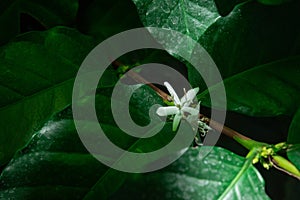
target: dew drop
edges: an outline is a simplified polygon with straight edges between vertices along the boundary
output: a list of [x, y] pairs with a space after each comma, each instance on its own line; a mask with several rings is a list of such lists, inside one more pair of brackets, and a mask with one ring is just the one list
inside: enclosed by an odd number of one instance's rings
[[220, 156], [221, 161], [222, 160], [224, 160], [224, 155], [222, 153]]
[[227, 158], [228, 161], [232, 161], [232, 156], [228, 155]]

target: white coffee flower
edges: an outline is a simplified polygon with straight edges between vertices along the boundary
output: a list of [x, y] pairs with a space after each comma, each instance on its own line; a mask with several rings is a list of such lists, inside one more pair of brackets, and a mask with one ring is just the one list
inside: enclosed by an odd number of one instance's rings
[[164, 84], [168, 90], [170, 94], [173, 99], [175, 106], [160, 107], [158, 108], [156, 113], [160, 116], [175, 115], [174, 117], [173, 124], [173, 131], [176, 131], [181, 119], [186, 119], [186, 115], [184, 114], [187, 114], [198, 117], [199, 111], [199, 105], [196, 106], [196, 108], [190, 107], [190, 106], [199, 90], [199, 88], [196, 88], [192, 89], [185, 93], [185, 95], [180, 99], [179, 100], [178, 96], [173, 88], [168, 82], [164, 82]]

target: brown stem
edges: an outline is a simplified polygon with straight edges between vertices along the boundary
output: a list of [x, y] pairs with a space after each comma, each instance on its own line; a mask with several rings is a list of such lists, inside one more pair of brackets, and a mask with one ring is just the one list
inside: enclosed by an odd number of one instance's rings
[[[142, 83], [146, 84], [150, 87], [164, 100], [168, 101], [172, 101], [172, 98], [167, 94], [161, 90], [153, 84], [144, 79], [144, 78], [132, 70], [129, 70], [126, 74], [138, 83]], [[122, 64], [120, 62], [116, 61], [115, 60], [112, 64], [117, 67], [122, 66]]]
[[204, 122], [214, 129], [231, 138], [236, 137], [238, 137], [245, 140], [249, 140], [251, 139], [247, 137], [230, 128], [223, 125], [207, 117], [202, 114], [199, 114], [199, 119], [203, 122]]
[[[251, 139], [247, 137], [228, 127], [224, 126], [217, 122], [213, 120], [212, 120], [205, 116], [201, 114], [199, 114], [199, 119], [207, 124], [214, 129], [231, 138], [237, 137], [245, 140], [249, 140]], [[151, 83], [146, 80], [138, 74], [132, 70], [127, 71], [127, 75], [137, 82], [146, 84], [150, 87], [165, 101], [172, 101], [172, 98], [168, 94], [161, 90], [157, 87]], [[117, 61], [115, 61], [114, 60], [113, 65], [117, 67], [124, 65], [123, 64]]]
[[231, 138], [237, 137], [242, 139], [245, 140], [249, 140], [251, 139], [247, 137], [232, 129], [215, 121], [210, 119], [209, 122], [210, 120], [209, 126], [225, 135]]

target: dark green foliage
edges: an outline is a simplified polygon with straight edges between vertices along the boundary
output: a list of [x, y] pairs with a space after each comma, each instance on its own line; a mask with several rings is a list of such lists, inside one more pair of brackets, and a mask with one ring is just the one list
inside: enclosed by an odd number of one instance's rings
[[71, 103], [72, 88], [75, 76], [82, 60], [87, 53], [93, 47], [93, 43], [90, 37], [82, 35], [77, 31], [69, 28], [61, 27], [57, 27], [44, 32], [35, 32], [27, 33], [16, 38], [16, 41], [7, 44], [0, 49], [0, 74], [1, 72], [0, 85], [1, 90], [0, 111], [1, 115], [0, 126], [2, 127], [0, 135], [0, 165], [4, 164], [9, 160], [16, 150], [24, 145], [35, 131], [39, 129], [44, 122], [54, 113], [60, 111]]
[[[244, 151], [232, 140], [227, 140], [222, 137], [218, 144], [223, 147], [212, 147], [211, 151], [203, 160], [198, 154], [210, 147], [190, 148], [180, 159], [167, 167], [158, 171], [144, 174], [132, 174], [117, 171], [102, 164], [89, 154], [79, 138], [75, 127], [70, 106], [74, 79], [81, 63], [87, 55], [98, 43], [115, 34], [133, 28], [145, 26], [153, 26], [176, 30], [188, 35], [201, 44], [210, 54], [216, 63], [224, 79], [227, 95], [228, 110], [240, 114], [235, 117], [229, 116], [226, 121], [234, 129], [245, 131], [249, 137], [269, 143], [274, 143], [286, 141], [291, 144], [285, 156], [300, 169], [300, 142], [299, 126], [300, 122], [299, 94], [300, 62], [300, 3], [296, 0], [213, 0], [115, 0], [111, 1], [93, 0], [57, 0], [53, 1], [39, 0], [2, 0], [0, 4], [0, 92], [0, 199], [169, 199], [270, 199], [297, 199], [300, 183], [274, 170], [266, 171], [258, 167], [266, 182], [266, 190], [261, 175], [252, 164], [251, 160], [239, 156], [245, 156]], [[209, 113], [210, 103], [209, 95], [200, 77], [189, 64], [178, 61], [176, 55], [169, 55], [165, 52], [146, 49], [129, 53], [118, 59], [126, 65], [123, 71], [113, 66], [109, 67], [99, 81], [96, 98], [87, 93], [82, 102], [86, 103], [95, 100], [98, 119], [107, 137], [119, 147], [132, 152], [149, 152], [159, 149], [169, 143], [175, 135], [171, 130], [172, 124], [168, 121], [162, 130], [152, 138], [140, 139], [130, 136], [117, 127], [111, 112], [111, 94], [115, 84], [127, 70], [142, 63], [154, 62], [167, 64], [182, 72], [189, 80], [193, 87], [200, 87], [201, 92], [198, 97], [205, 111]], [[153, 104], [163, 104], [161, 98], [147, 86], [143, 86], [134, 92], [131, 98], [129, 111], [134, 122], [143, 127], [150, 122], [149, 110]], [[141, 85], [122, 77], [122, 92], [117, 100], [118, 106], [123, 106], [122, 98]], [[219, 84], [211, 88], [214, 93], [218, 94]], [[192, 47], [180, 47], [187, 51], [191, 53]], [[86, 133], [92, 136], [95, 134], [92, 129]], [[172, 76], [165, 79], [172, 80]]]

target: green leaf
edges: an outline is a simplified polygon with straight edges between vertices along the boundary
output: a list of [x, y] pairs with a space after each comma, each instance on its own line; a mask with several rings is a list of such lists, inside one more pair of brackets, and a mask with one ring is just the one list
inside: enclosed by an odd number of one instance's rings
[[[122, 184], [122, 180], [126, 178], [127, 174], [116, 171], [103, 165], [90, 155], [86, 150], [78, 136], [72, 117], [71, 109], [69, 108], [59, 113], [46, 123], [44, 127], [34, 135], [32, 139], [24, 149], [18, 152], [2, 173], [0, 177], [0, 198], [11, 198], [18, 197], [21, 199], [29, 199], [34, 196], [35, 199], [50, 199], [58, 196], [64, 199], [82, 199], [88, 192], [88, 196], [92, 196], [96, 192], [101, 194], [101, 197], [106, 198], [113, 192], [118, 189], [118, 185]], [[166, 128], [153, 139], [137, 142], [136, 138], [129, 137], [114, 125], [112, 120], [105, 120], [111, 116], [109, 105], [111, 88], [103, 88], [98, 90], [98, 94], [96, 98], [97, 104], [97, 111], [102, 127], [109, 138], [113, 141], [117, 141], [116, 145], [120, 146], [127, 149], [142, 151], [146, 151], [166, 144], [174, 135], [169, 133], [172, 124], [168, 124]], [[144, 115], [144, 119], [149, 118], [145, 113], [145, 109], [150, 108], [153, 104], [162, 103], [161, 99], [147, 85], [136, 90], [136, 94], [132, 96], [131, 110], [133, 114], [141, 116]], [[145, 96], [152, 97], [141, 104], [135, 104], [145, 99]], [[88, 129], [86, 134], [98, 134]], [[92, 186], [97, 182], [97, 191], [94, 191]], [[129, 93], [131, 88], [136, 86], [126, 87]], [[59, 175], [53, 177], [53, 173]], [[103, 120], [102, 116], [106, 117]]]
[[[251, 116], [264, 117], [283, 115], [293, 116], [298, 107], [300, 98], [299, 90], [300, 84], [298, 80], [300, 75], [299, 65], [300, 61], [300, 56], [290, 58], [255, 67], [254, 68], [238, 74], [227, 79], [225, 79], [224, 83], [226, 91], [227, 101], [227, 110], [233, 111]], [[205, 91], [198, 96], [202, 103], [207, 106], [210, 106], [210, 103], [208, 91]], [[211, 94], [218, 96], [219, 83], [217, 85], [211, 88]], [[223, 98], [220, 98], [220, 102]]]
[[[294, 116], [289, 129], [288, 138], [288, 143], [296, 144], [300, 143], [299, 124], [300, 121], [299, 108], [300, 93], [299, 95], [300, 84], [298, 80], [300, 75], [299, 64], [300, 66], [300, 56], [294, 57], [274, 62], [254, 68], [238, 74], [227, 79], [225, 79], [224, 84], [226, 89], [227, 103], [227, 110], [233, 111], [247, 115], [259, 117], [269, 117], [282, 115], [286, 115], [292, 117]], [[288, 151], [288, 156], [295, 165], [300, 168], [299, 152], [299, 147], [297, 144], [296, 147], [292, 148]], [[211, 107], [208, 90], [198, 96], [203, 105]], [[211, 88], [211, 94], [218, 94], [219, 84]]]
[[[164, 0], [132, 0], [135, 4], [137, 8], [140, 18], [145, 27], [157, 27], [161, 28], [174, 30], [189, 36], [196, 41], [198, 41], [208, 28], [213, 24], [221, 17], [217, 9], [213, 0], [206, 1], [196, 0], [178, 0], [174, 1]], [[193, 87], [197, 87], [204, 85], [203, 81], [200, 85], [201, 77], [196, 70], [187, 63], [188, 68], [189, 80]], [[176, 51], [185, 52], [187, 56], [192, 55], [194, 47], [191, 43], [186, 45], [180, 45], [176, 46]], [[173, 52], [168, 52], [173, 56], [181, 60], [183, 59], [179, 57]], [[176, 45], [178, 40], [179, 42], [181, 38], [175, 38], [171, 41], [174, 41]], [[157, 34], [150, 31], [155, 38], [159, 37]], [[205, 89], [200, 87], [201, 91]]]
[[[149, 115], [154, 114], [149, 111], [151, 107], [156, 104], [163, 104], [162, 99], [151, 89], [146, 86], [137, 85], [127, 86], [121, 85], [121, 89], [116, 98], [115, 96], [113, 103], [120, 107], [125, 107], [128, 106], [124, 104], [124, 98], [128, 98], [132, 91], [134, 91], [130, 99], [129, 113], [134, 123], [140, 126], [145, 126], [149, 124], [151, 119]], [[98, 94], [95, 99], [96, 105], [96, 111], [99, 121], [104, 132], [115, 132], [111, 135], [107, 135], [111, 141], [121, 148], [125, 149], [129, 149], [137, 140], [136, 138], [129, 135], [115, 127], [118, 127], [115, 121], [111, 110], [111, 106], [112, 100], [110, 95], [107, 95], [112, 92], [112, 88], [108, 88], [104, 89], [103, 88], [98, 91]], [[139, 146], [135, 148], [140, 150], [137, 151], [154, 148], [158, 149], [162, 146], [167, 144], [170, 140], [173, 135], [168, 135], [164, 132], [161, 134], [157, 134], [152, 137], [143, 139]], [[154, 145], [153, 141], [155, 141], [157, 136], [161, 141]], [[87, 104], [94, 99], [90, 98], [84, 102]], [[126, 118], [122, 120], [130, 120]], [[123, 116], [121, 112], [119, 115]], [[156, 112], [153, 109], [152, 112]]]
[[[92, 199], [99, 198], [103, 199], [112, 198], [118, 199], [122, 196], [143, 199], [160, 199], [166, 197], [166, 199], [183, 199], [188, 196], [194, 199], [210, 199], [222, 196], [237, 199], [242, 199], [244, 194], [263, 199], [269, 199], [264, 191], [264, 183], [258, 172], [251, 164], [251, 160], [246, 160], [226, 150], [216, 147], [202, 160], [199, 156], [199, 150], [205, 151], [211, 149], [205, 146], [201, 149], [190, 149], [182, 158], [163, 170], [143, 175], [129, 174], [116, 171], [103, 165], [95, 160], [86, 150], [78, 136], [72, 118], [71, 109], [66, 109], [47, 122], [43, 128], [36, 133], [26, 148], [19, 152], [3, 171], [0, 177], [0, 198], [7, 198], [17, 197], [21, 199], [40, 198], [49, 199], [58, 197], [65, 199]], [[136, 152], [146, 152], [160, 148], [168, 143], [173, 137], [171, 130], [172, 124], [168, 123], [161, 132], [152, 138], [142, 139], [130, 138], [115, 126], [110, 112], [110, 94], [113, 88], [99, 88], [96, 98], [96, 109], [101, 126], [110, 140], [120, 147]], [[150, 117], [145, 114], [153, 104], [163, 103], [159, 96], [146, 85], [134, 91], [130, 105], [131, 114], [139, 116], [138, 120], [145, 120]], [[124, 94], [119, 94], [120, 100], [134, 89], [139, 86], [124, 87]], [[86, 134], [97, 134], [88, 128]], [[53, 173], [58, 175], [53, 177]]]
[[[219, 18], [215, 23], [208, 27], [205, 33], [200, 38], [199, 42], [208, 52], [218, 67], [223, 78], [226, 78], [253, 67], [288, 57], [289, 56], [299, 55], [300, 51], [299, 45], [300, 31], [300, 26], [295, 25], [300, 17], [299, 9], [300, 1], [281, 7], [275, 7], [265, 6], [255, 2], [247, 2], [237, 5], [234, 9], [228, 16]], [[190, 67], [189, 74], [189, 79], [192, 85], [197, 86], [200, 84], [201, 77]]]
[[247, 161], [243, 158], [232, 153], [227, 150], [217, 147], [213, 147], [211, 152], [204, 158], [199, 157], [201, 150], [205, 151], [211, 148], [205, 146], [201, 148], [188, 150], [179, 160], [162, 170], [156, 172], [133, 176], [124, 183], [122, 187], [111, 199], [118, 199], [122, 198], [129, 199], [150, 199], [244, 199], [251, 196], [251, 199], [269, 199], [264, 190], [264, 182], [261, 176], [258, 172], [252, 165], [250, 160]]
[[300, 143], [300, 128], [299, 124], [300, 120], [300, 109], [298, 109], [294, 116], [290, 126], [289, 129], [288, 142], [289, 143], [293, 144], [297, 144]]
[[299, 160], [300, 154], [300, 144], [297, 144], [297, 147], [294, 148], [288, 151], [287, 156], [288, 154], [288, 157], [292, 163], [296, 166], [299, 171], [300, 169], [300, 158]]
[[75, 23], [78, 7], [78, 1], [76, 0], [57, 0], [53, 1], [35, 0], [21, 0], [21, 6], [22, 12], [24, 12], [30, 15], [40, 22], [43, 25], [47, 28], [50, 28], [59, 25], [72, 25]]
[[300, 16], [298, 10], [299, 6], [299, 2], [283, 7], [267, 7], [254, 2], [246, 2], [235, 7], [229, 16], [220, 18], [210, 27], [206, 31], [199, 41], [203, 45], [213, 58], [224, 77], [227, 77], [235, 73], [243, 71], [251, 67], [277, 60], [292, 55], [298, 54], [300, 50], [296, 45], [297, 41], [300, 36], [300, 29], [297, 25], [295, 27], [296, 21]]
[[217, 20], [220, 16], [218, 13], [213, 0], [208, 1], [190, 0], [183, 1], [183, 0], [170, 1], [166, 0], [133, 0], [137, 7], [139, 14], [144, 26], [165, 28], [175, 30], [180, 32], [186, 34], [196, 40], [205, 32], [207, 28]]
[[44, 46], [48, 51], [54, 52], [61, 57], [62, 57], [72, 63], [79, 66], [83, 60], [90, 51], [95, 45], [95, 41], [90, 37], [81, 33], [74, 29], [61, 26], [58, 26], [47, 31], [32, 31], [21, 35], [16, 38], [15, 37], [15, 41], [27, 41], [35, 44], [39, 44]]
[[[299, 40], [300, 36], [300, 26], [295, 25], [299, 17], [299, 2], [294, 2], [281, 7], [275, 7], [265, 6], [257, 2], [249, 1], [239, 4], [235, 1], [227, 5], [236, 5], [232, 11], [227, 16], [221, 17], [218, 13], [214, 1], [184, 1], [180, 0], [176, 1], [147, 1], [133, 0], [137, 7], [142, 21], [145, 26], [150, 26], [159, 27], [176, 30], [189, 36], [198, 41], [208, 52], [214, 60], [222, 75], [225, 78], [253, 67], [290, 56], [299, 54], [300, 50]], [[199, 73], [193, 67], [188, 64], [189, 81], [193, 87], [199, 87], [203, 90], [205, 86]], [[181, 46], [182, 50], [188, 52], [192, 52], [193, 47]], [[217, 0], [216, 4], [218, 8], [224, 7]]]
[[0, 45], [1, 45], [8, 41], [19, 33], [19, 7], [19, 1], [15, 0], [2, 0], [0, 3]]
[[[58, 114], [43, 127], [32, 139], [25, 149], [19, 152], [3, 171], [0, 177], [0, 198], [39, 199], [50, 199], [58, 197], [62, 199], [93, 199], [97, 198], [106, 199], [120, 199], [120, 197], [146, 199], [214, 199], [223, 196], [232, 199], [242, 199], [249, 194], [252, 198], [269, 199], [264, 191], [264, 182], [258, 172], [251, 164], [251, 160], [247, 160], [224, 149], [216, 147], [202, 160], [199, 156], [199, 150], [208, 151], [211, 147], [206, 147], [188, 150], [179, 160], [162, 170], [141, 175], [122, 173], [107, 167], [97, 161], [86, 151], [77, 134], [72, 118], [71, 109], [66, 109]], [[105, 132], [111, 138], [118, 138], [120, 143], [129, 145], [127, 149], [133, 150], [137, 148], [150, 149], [170, 138], [171, 124], [162, 132], [166, 133], [150, 142], [146, 141], [124, 140], [119, 130], [107, 123], [108, 128]], [[101, 115], [105, 114], [106, 107], [102, 106], [99, 111], [102, 110]], [[97, 134], [91, 132], [87, 134]]]
[[1, 95], [0, 106], [0, 125], [1, 129], [0, 138], [0, 165], [4, 164], [8, 161], [18, 148], [22, 147], [28, 140], [34, 131], [36, 131], [49, 116], [70, 104], [74, 78], [79, 67], [80, 62], [92, 47], [91, 39], [74, 30], [62, 27], [58, 27], [41, 33], [37, 32], [28, 33], [20, 37], [18, 41], [7, 44], [0, 49], [0, 91]]
[[289, 128], [288, 138], [287, 141], [290, 144], [292, 144], [295, 145], [290, 148], [287, 152], [288, 157], [299, 170], [300, 168], [300, 124], [300, 109], [298, 109], [292, 120], [291, 124]]

